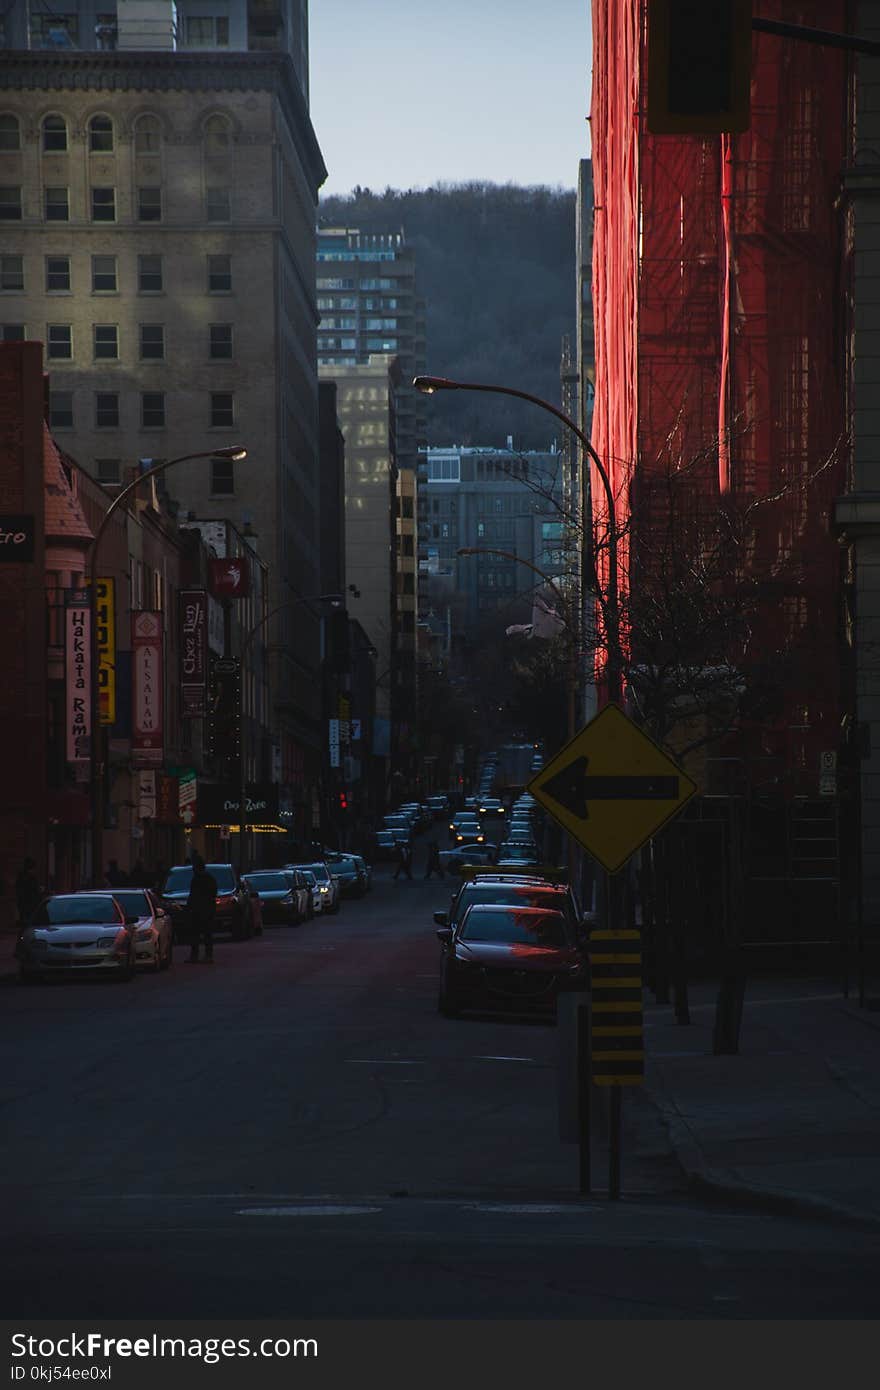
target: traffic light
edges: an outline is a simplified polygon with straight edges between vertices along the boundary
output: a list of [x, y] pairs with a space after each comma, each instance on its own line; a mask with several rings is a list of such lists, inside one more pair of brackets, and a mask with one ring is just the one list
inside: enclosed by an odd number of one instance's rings
[[338, 807], [341, 812], [347, 811], [348, 807], [348, 802], [347, 793], [341, 790], [338, 794]]
[[648, 0], [648, 84], [647, 127], [651, 133], [706, 135], [747, 130], [750, 120], [750, 94], [752, 22], [752, 0]]

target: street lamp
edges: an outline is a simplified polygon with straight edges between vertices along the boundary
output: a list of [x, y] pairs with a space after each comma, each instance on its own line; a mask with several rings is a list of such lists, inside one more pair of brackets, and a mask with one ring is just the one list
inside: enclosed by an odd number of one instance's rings
[[253, 640], [262, 627], [280, 612], [305, 604], [316, 603], [326, 603], [334, 612], [343, 609], [345, 601], [343, 595], [334, 593], [314, 596], [300, 596], [277, 605], [252, 625], [241, 643], [239, 683], [239, 830], [238, 844], [239, 876], [245, 872], [246, 800], [244, 680], [244, 668], [245, 658]]
[[567, 415], [551, 403], [533, 394], [511, 387], [481, 383], [455, 381], [448, 378], [423, 375], [413, 378], [413, 386], [423, 394], [459, 390], [499, 394], [525, 400], [550, 413], [571, 430], [593, 462], [601, 480], [606, 499], [609, 558], [607, 593], [602, 592], [594, 550], [586, 547], [586, 492], [582, 468], [580, 488], [580, 508], [583, 537], [581, 548], [581, 573], [588, 572], [603, 614], [607, 644], [607, 673], [609, 702], [619, 704], [622, 699], [622, 656], [620, 648], [620, 626], [618, 576], [618, 532], [613, 490], [607, 469], [585, 434]]
[[219, 458], [239, 461], [247, 458], [247, 450], [242, 444], [187, 454], [158, 462], [134, 478], [112, 501], [100, 521], [91, 548], [89, 566], [91, 633], [90, 738], [89, 742], [90, 810], [92, 826], [92, 876], [96, 886], [100, 886], [103, 861], [103, 765], [97, 753], [100, 730], [97, 573], [100, 542], [111, 519], [140, 485], [177, 464], [201, 458]]

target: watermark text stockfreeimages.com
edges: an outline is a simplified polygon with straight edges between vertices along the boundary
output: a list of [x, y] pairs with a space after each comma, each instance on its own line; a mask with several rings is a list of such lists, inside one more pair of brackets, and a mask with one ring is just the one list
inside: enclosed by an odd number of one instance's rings
[[[33, 1373], [56, 1361], [65, 1362], [82, 1359], [111, 1361], [120, 1358], [200, 1360], [206, 1364], [215, 1364], [225, 1359], [318, 1357], [318, 1342], [313, 1338], [266, 1337], [262, 1338], [166, 1337], [156, 1333], [136, 1338], [107, 1336], [99, 1332], [73, 1333], [56, 1337], [39, 1337], [21, 1332], [11, 1334], [12, 1380], [53, 1378], [52, 1374], [41, 1376]], [[83, 1376], [70, 1378], [98, 1379], [94, 1372], [100, 1368], [87, 1367]]]

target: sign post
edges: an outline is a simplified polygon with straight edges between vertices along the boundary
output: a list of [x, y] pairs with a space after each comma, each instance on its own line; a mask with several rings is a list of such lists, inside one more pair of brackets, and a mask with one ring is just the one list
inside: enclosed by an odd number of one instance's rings
[[[579, 1056], [579, 1090], [582, 1094], [589, 1083], [609, 1089], [609, 1198], [619, 1199], [622, 1119], [621, 1087], [644, 1082], [641, 950], [640, 933], [623, 928], [622, 880], [617, 876], [634, 853], [678, 813], [698, 789], [690, 777], [615, 705], [608, 705], [592, 720], [529, 782], [527, 789], [544, 808], [606, 871], [606, 922], [603, 929], [590, 933], [591, 1023], [589, 1056]], [[589, 1191], [589, 1158], [582, 1150], [589, 1142], [589, 1128], [581, 1130], [581, 1191]]]

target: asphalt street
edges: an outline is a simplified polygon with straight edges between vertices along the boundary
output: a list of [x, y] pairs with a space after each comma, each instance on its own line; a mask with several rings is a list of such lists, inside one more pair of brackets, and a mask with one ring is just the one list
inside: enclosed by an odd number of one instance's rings
[[34, 988], [3, 985], [0, 1030], [4, 1181], [0, 1206], [4, 1243], [0, 1289], [7, 1317], [67, 1317], [568, 1318], [851, 1318], [874, 1316], [878, 1238], [800, 1219], [701, 1204], [684, 1191], [659, 1122], [639, 1126], [639, 1143], [624, 1154], [623, 1201], [610, 1203], [604, 1193], [578, 1195], [576, 1149], [557, 1137], [557, 1029], [516, 1019], [445, 1019], [436, 1012], [438, 950], [431, 913], [449, 902], [450, 881], [423, 880], [424, 846], [418, 846], [413, 883], [378, 868], [368, 897], [344, 903], [340, 914], [297, 927], [270, 928], [252, 942], [219, 942], [215, 967], [184, 965], [181, 951], [170, 973], [125, 983], [58, 981]]

